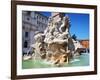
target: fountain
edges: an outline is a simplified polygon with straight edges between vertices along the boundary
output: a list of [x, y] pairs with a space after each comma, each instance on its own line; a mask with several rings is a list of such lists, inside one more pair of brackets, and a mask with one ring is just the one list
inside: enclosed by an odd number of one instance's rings
[[77, 49], [82, 47], [79, 42], [79, 41], [72, 39], [71, 35], [69, 30], [71, 26], [70, 24], [70, 20], [68, 16], [64, 16], [66, 15], [63, 13], [56, 13], [54, 14], [49, 18], [49, 22], [47, 27], [44, 31], [44, 33], [41, 33], [39, 32], [34, 36], [35, 42], [34, 46], [35, 50], [34, 56], [33, 56], [36, 61], [36, 59], [40, 59], [44, 60], [43, 59], [50, 62], [50, 64], [55, 64], [53, 65], [61, 66], [65, 63], [67, 63], [68, 64], [70, 60], [71, 59], [76, 56], [77, 53], [79, 56]]

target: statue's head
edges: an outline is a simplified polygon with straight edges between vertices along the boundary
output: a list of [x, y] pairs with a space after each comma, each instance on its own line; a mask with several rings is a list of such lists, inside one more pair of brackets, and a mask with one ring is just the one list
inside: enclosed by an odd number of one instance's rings
[[65, 13], [59, 13], [59, 17], [63, 18], [65, 15]]
[[64, 17], [63, 20], [65, 23], [66, 27], [70, 27], [71, 22], [70, 21], [70, 17], [69, 19], [68, 15]]

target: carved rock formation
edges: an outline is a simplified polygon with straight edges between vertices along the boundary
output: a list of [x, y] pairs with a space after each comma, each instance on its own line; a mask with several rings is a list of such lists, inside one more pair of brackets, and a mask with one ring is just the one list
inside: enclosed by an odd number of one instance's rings
[[[77, 48], [81, 47], [80, 43], [71, 38], [71, 35], [69, 31], [70, 27], [70, 20], [68, 16], [64, 16], [64, 14], [63, 13], [59, 13], [55, 15], [50, 17], [49, 20], [47, 28], [44, 31], [44, 33], [37, 33], [34, 38], [35, 38], [35, 42], [34, 46], [35, 50], [35, 56], [34, 56], [37, 60], [38, 58], [41, 59], [47, 59], [45, 60], [49, 61], [54, 64], [60, 66], [66, 62], [67, 63], [69, 63], [69, 61], [72, 57], [73, 58], [74, 55], [76, 50], [77, 50]], [[59, 19], [55, 19], [56, 16]]]

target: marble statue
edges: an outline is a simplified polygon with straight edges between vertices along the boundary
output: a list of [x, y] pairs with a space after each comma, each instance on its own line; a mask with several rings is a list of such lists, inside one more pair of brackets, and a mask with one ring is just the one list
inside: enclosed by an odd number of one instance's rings
[[52, 62], [51, 63], [55, 64], [56, 65], [60, 66], [64, 63], [67, 62], [65, 63], [69, 63], [69, 61], [75, 54], [77, 49], [81, 47], [80, 43], [71, 38], [70, 29], [70, 20], [68, 16], [66, 16], [62, 13], [58, 13], [58, 15], [57, 13], [58, 19], [53, 19], [57, 16], [50, 17], [49, 20], [47, 28], [44, 31], [44, 33], [39, 33], [39, 32], [34, 36], [35, 40], [35, 45], [34, 43], [35, 47], [34, 46], [35, 50], [35, 56], [33, 57], [38, 58], [36, 57], [42, 58], [43, 55], [44, 57], [48, 62], [48, 60]]

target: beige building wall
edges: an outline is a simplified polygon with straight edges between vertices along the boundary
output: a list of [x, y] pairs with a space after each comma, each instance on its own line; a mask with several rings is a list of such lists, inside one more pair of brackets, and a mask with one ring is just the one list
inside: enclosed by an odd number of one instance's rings
[[[35, 43], [34, 36], [36, 31], [38, 31], [43, 32], [44, 30], [47, 26], [48, 21], [48, 17], [41, 14], [42, 13], [31, 11], [23, 11], [22, 14], [22, 47], [23, 53], [27, 53], [27, 52], [29, 49], [31, 45]], [[25, 43], [27, 45], [25, 48]]]

